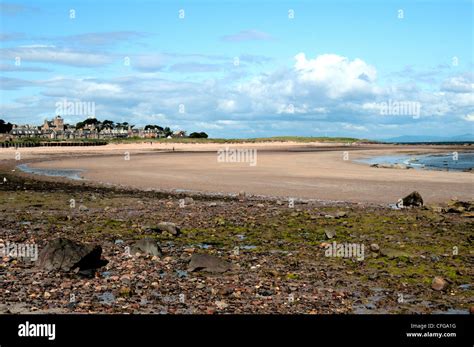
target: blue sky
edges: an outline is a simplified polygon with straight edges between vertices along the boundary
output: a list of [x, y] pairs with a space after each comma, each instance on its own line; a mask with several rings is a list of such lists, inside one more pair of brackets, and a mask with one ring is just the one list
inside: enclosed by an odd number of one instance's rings
[[[451, 136], [474, 132], [473, 6], [471, 1], [343, 1], [150, 1], [146, 0], [90, 1], [44, 1], [1, 1], [0, 44], [0, 117], [10, 122], [38, 124], [54, 116], [61, 101], [94, 103], [96, 118], [130, 122], [137, 125], [156, 124], [189, 131], [204, 131], [214, 137], [246, 137], [292, 135], [313, 136], [351, 136], [376, 139], [407, 135]], [[407, 112], [381, 110], [389, 104], [419, 106], [419, 112], [410, 107]], [[67, 122], [75, 123], [88, 115], [71, 113], [63, 115]]]

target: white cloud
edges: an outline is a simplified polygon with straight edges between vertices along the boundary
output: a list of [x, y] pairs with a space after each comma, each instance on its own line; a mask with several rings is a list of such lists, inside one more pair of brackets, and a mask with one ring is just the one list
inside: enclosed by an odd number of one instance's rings
[[474, 113], [470, 114], [468, 114], [462, 117], [465, 120], [469, 122], [474, 122]]
[[12, 48], [0, 48], [0, 54], [3, 59], [9, 59], [13, 60], [18, 57], [20, 57], [22, 62], [30, 62], [51, 63], [79, 67], [91, 67], [104, 65], [109, 63], [112, 61], [112, 57], [104, 54], [83, 52], [66, 49], [60, 49], [45, 45], [35, 45], [35, 46]]
[[295, 56], [296, 62], [294, 66], [299, 80], [311, 84], [321, 87], [330, 98], [337, 98], [352, 93], [371, 93], [375, 92], [373, 84], [376, 79], [376, 69], [360, 59], [356, 59], [351, 61], [348, 58], [334, 54], [326, 54], [320, 55], [313, 59], [307, 59], [304, 53], [300, 53]]

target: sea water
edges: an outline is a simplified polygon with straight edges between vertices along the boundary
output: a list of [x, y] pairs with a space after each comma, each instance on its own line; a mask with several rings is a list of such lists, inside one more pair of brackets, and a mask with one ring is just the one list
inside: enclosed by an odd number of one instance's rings
[[84, 170], [76, 169], [55, 169], [35, 168], [31, 167], [26, 164], [22, 164], [17, 166], [17, 168], [26, 173], [41, 175], [55, 177], [63, 177], [68, 178], [74, 180], [80, 180], [84, 179], [79, 175]]
[[401, 164], [411, 168], [420, 169], [454, 171], [466, 171], [474, 168], [474, 152], [463, 152], [453, 153], [413, 155], [396, 155], [380, 156], [356, 160], [358, 162], [369, 164], [385, 164], [390, 165]]

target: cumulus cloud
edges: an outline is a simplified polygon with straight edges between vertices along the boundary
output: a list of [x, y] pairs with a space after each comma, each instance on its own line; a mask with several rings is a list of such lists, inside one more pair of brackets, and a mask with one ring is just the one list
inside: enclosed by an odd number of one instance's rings
[[465, 75], [452, 77], [445, 81], [444, 82], [441, 87], [441, 90], [456, 93], [474, 93], [474, 74], [466, 74]]
[[360, 59], [349, 60], [348, 58], [334, 54], [326, 54], [320, 55], [313, 59], [307, 59], [305, 53], [300, 53], [295, 56], [296, 63], [294, 67], [298, 75], [298, 80], [316, 86], [320, 86], [327, 96], [331, 98], [337, 98], [345, 95], [354, 94], [364, 94], [369, 95], [375, 93], [374, 83], [376, 79], [376, 69], [372, 66]]

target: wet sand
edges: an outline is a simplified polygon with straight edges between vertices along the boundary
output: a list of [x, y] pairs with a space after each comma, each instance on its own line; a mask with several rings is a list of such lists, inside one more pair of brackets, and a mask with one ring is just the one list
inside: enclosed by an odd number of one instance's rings
[[[31, 167], [51, 169], [85, 169], [82, 175], [85, 179], [94, 182], [143, 189], [152, 189], [168, 191], [182, 190], [196, 192], [234, 194], [244, 191], [248, 194], [287, 198], [292, 197], [296, 198], [367, 203], [392, 203], [415, 190], [419, 191], [427, 203], [445, 202], [450, 199], [472, 200], [474, 196], [474, 179], [472, 173], [376, 168], [352, 161], [364, 157], [405, 153], [449, 152], [454, 147], [373, 145], [347, 146], [340, 144], [261, 143], [257, 144], [146, 144], [110, 145], [99, 148], [29, 148], [21, 149], [23, 158], [41, 160], [30, 164]], [[218, 163], [217, 151], [226, 147], [257, 149], [257, 163], [254, 167], [247, 163]], [[125, 152], [129, 152], [130, 160], [125, 160]], [[0, 153], [0, 158], [5, 158], [5, 150]], [[344, 151], [349, 156], [344, 159]]]

